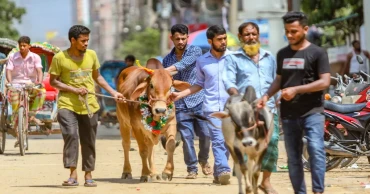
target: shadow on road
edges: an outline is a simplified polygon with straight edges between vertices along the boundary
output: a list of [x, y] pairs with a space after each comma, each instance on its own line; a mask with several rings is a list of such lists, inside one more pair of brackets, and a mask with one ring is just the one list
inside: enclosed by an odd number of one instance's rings
[[[44, 153], [34, 152], [32, 153], [26, 152], [25, 156], [26, 155], [54, 155], [63, 154], [61, 153]], [[19, 153], [5, 153], [2, 155], [7, 156], [16, 156], [21, 154]]]
[[94, 178], [95, 181], [100, 182], [116, 183], [129, 184], [139, 184], [140, 182], [140, 180], [138, 179], [128, 179], [112, 178]]
[[[129, 179], [111, 178], [95, 178], [94, 180], [98, 182], [118, 183], [123, 184], [149, 184], [147, 183], [142, 183], [139, 178], [135, 179]], [[211, 185], [212, 180], [211, 179], [207, 179], [206, 182], [201, 183], [187, 182], [175, 182], [159, 180], [160, 181], [156, 180], [148, 183], [164, 184], [173, 185]], [[181, 177], [174, 177], [174, 179], [184, 179]], [[185, 178], [184, 181], [186, 181]]]
[[68, 187], [60, 185], [24, 185], [22, 186], [11, 186], [14, 187], [20, 187], [27, 188], [25, 187], [34, 188], [54, 188], [61, 189], [59, 188], [68, 189], [78, 188], [77, 186], [73, 186], [73, 187], [70, 186]]

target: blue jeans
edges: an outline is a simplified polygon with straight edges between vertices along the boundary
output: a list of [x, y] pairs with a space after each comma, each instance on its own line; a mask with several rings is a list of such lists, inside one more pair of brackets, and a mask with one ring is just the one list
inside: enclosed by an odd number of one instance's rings
[[[211, 135], [212, 147], [212, 152], [213, 150], [215, 164], [214, 165], [214, 177], [218, 177], [222, 172], [231, 172], [230, 168], [228, 164], [229, 153], [227, 149], [225, 144], [225, 140], [221, 129], [213, 126], [209, 123], [207, 123], [208, 128]], [[213, 123], [214, 126], [221, 127], [223, 122], [219, 119], [214, 117], [209, 116], [214, 112], [206, 112], [204, 113], [208, 120]]]
[[[210, 137], [208, 129], [205, 121], [197, 119], [189, 115], [192, 114], [203, 115], [202, 108], [202, 103], [193, 108], [188, 109], [176, 110], [177, 128], [178, 132], [180, 132], [183, 143], [184, 160], [187, 167], [187, 172], [197, 172], [198, 168], [197, 163], [206, 163], [208, 162], [210, 147]], [[194, 146], [194, 138], [196, 134], [199, 138], [199, 146], [198, 161]]]
[[284, 133], [285, 147], [287, 152], [288, 160], [289, 174], [292, 185], [296, 194], [306, 194], [306, 188], [302, 160], [302, 151], [303, 145], [302, 138], [304, 133], [307, 138], [307, 145], [311, 167], [312, 183], [312, 188], [313, 192], [324, 192], [324, 180], [326, 168], [326, 154], [324, 148], [324, 116], [320, 113], [315, 113], [304, 117], [293, 119], [282, 119], [282, 125]]

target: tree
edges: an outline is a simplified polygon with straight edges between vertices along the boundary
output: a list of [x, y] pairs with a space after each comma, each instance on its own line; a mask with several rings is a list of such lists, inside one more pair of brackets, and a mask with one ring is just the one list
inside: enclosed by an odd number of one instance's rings
[[23, 8], [15, 6], [17, 5], [12, 1], [8, 0], [0, 0], [0, 37], [9, 38], [15, 39], [18, 38], [18, 31], [12, 26], [14, 21], [16, 20], [21, 23], [21, 18], [26, 12], [27, 11]]
[[[359, 28], [363, 23], [363, 0], [302, 0], [301, 5], [302, 10], [306, 13], [309, 19], [309, 25], [315, 24], [319, 26], [324, 28], [326, 33], [323, 42], [324, 46], [329, 40], [332, 47], [338, 45], [345, 43], [344, 42], [345, 37], [351, 34], [359, 32]], [[339, 21], [328, 23], [327, 22], [336, 19]], [[357, 17], [349, 17], [354, 15], [352, 14], [357, 14]], [[341, 20], [337, 18], [345, 18]]]
[[132, 54], [139, 60], [140, 60], [141, 65], [145, 65], [147, 60], [150, 58], [160, 55], [160, 34], [159, 30], [154, 29], [150, 28], [146, 28], [144, 31], [130, 34], [129, 37], [124, 40], [119, 47], [117, 52], [116, 53], [116, 58], [120, 59], [124, 59], [126, 55], [131, 54]]

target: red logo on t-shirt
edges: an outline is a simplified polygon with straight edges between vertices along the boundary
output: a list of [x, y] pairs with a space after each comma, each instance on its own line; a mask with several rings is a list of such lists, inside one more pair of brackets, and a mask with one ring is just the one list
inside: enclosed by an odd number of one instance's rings
[[285, 58], [283, 62], [283, 69], [304, 69], [304, 65], [305, 61], [303, 58]]

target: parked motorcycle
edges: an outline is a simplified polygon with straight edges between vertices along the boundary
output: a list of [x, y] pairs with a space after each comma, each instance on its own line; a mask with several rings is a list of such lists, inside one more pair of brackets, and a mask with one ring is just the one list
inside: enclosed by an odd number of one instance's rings
[[[370, 156], [369, 141], [370, 136], [368, 127], [370, 119], [370, 104], [366, 102], [370, 99], [370, 84], [366, 83], [361, 76], [354, 76], [352, 79], [345, 75], [346, 83], [344, 83], [341, 76], [337, 73], [337, 77], [332, 77], [332, 79], [336, 79], [337, 83], [335, 91], [335, 96], [330, 99], [333, 101], [325, 101], [324, 106], [325, 110], [324, 112], [326, 120], [325, 125], [325, 133], [324, 137], [325, 143], [325, 148], [327, 155], [326, 170], [328, 171], [338, 166], [343, 167], [349, 166], [356, 162], [360, 156]], [[304, 167], [309, 170], [310, 168], [306, 143], [305, 144], [302, 156]], [[357, 57], [358, 61], [361, 63], [362, 58]], [[361, 73], [370, 78], [366, 73], [361, 71]], [[337, 104], [339, 103], [348, 103], [346, 104]], [[307, 141], [303, 138], [305, 143]]]

